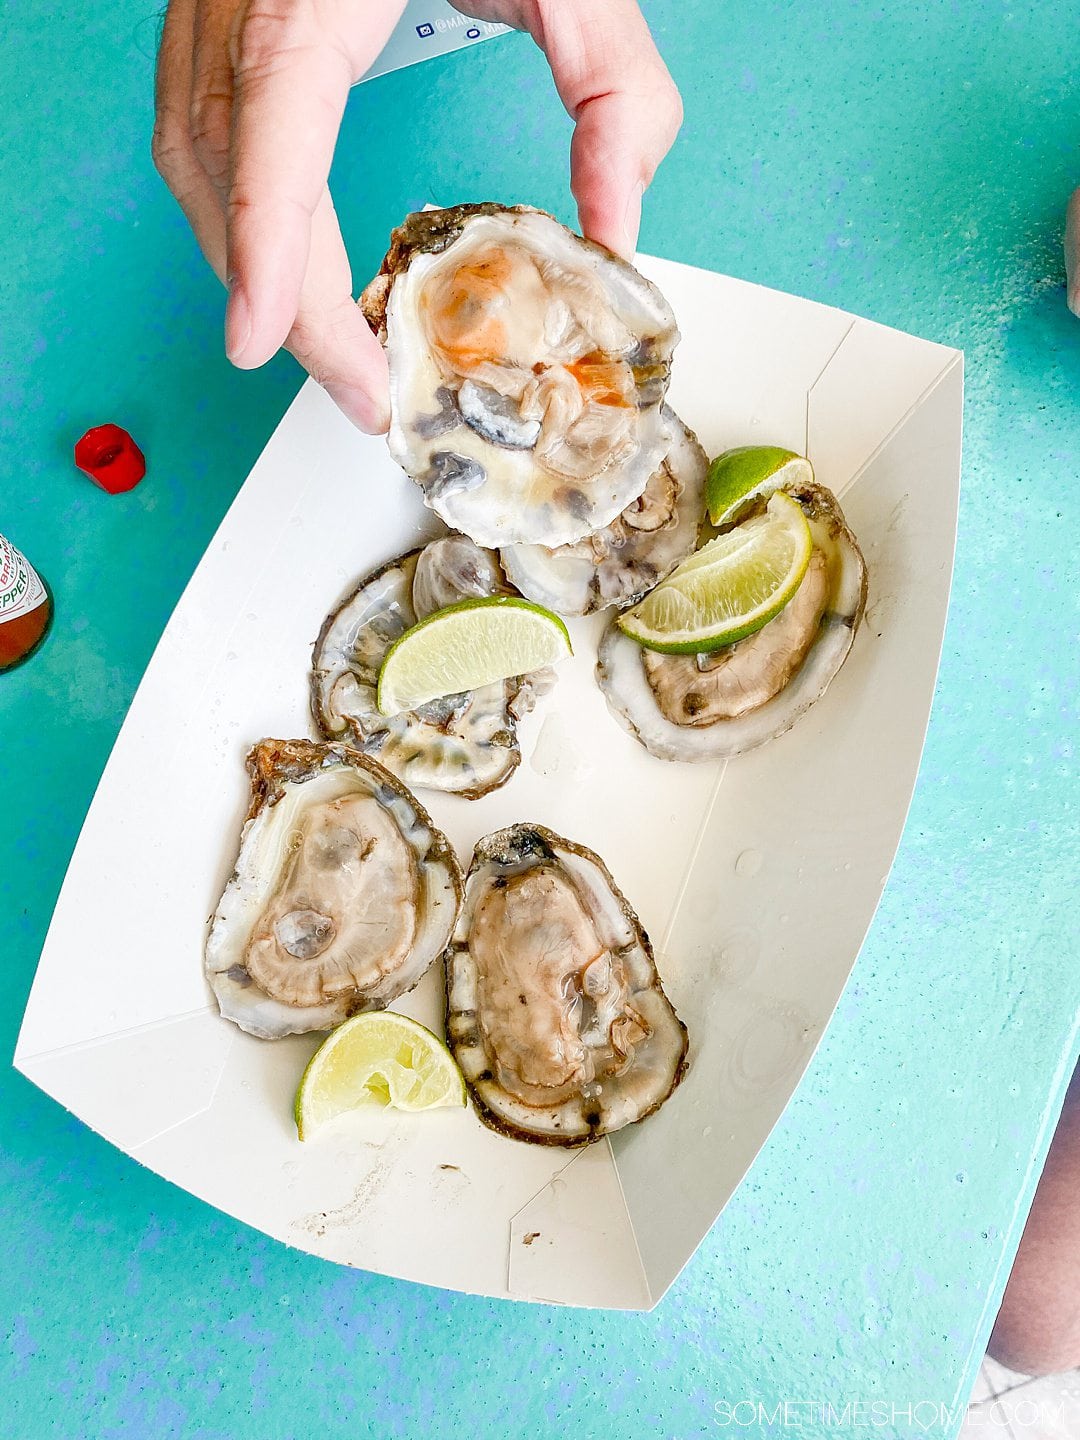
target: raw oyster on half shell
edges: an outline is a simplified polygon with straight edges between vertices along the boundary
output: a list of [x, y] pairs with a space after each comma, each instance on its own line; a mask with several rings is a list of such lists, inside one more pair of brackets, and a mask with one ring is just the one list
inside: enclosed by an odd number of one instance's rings
[[[665, 760], [699, 761], [726, 758], [755, 748], [786, 731], [823, 693], [846, 659], [865, 608], [867, 583], [864, 559], [833, 493], [815, 482], [797, 482], [782, 487], [802, 508], [810, 527], [813, 549], [807, 571], [795, 595], [775, 618], [747, 638], [712, 652], [695, 655], [669, 654], [646, 650], [612, 623], [600, 642], [596, 677], [616, 718], [653, 754]], [[763, 491], [733, 519], [735, 526], [763, 511], [769, 496]]]
[[476, 798], [506, 782], [521, 760], [515, 722], [533, 706], [535, 696], [551, 681], [550, 672], [537, 672], [428, 702], [412, 711], [386, 717], [376, 704], [379, 670], [390, 647], [412, 625], [434, 611], [464, 599], [511, 593], [496, 556], [459, 534], [434, 541], [387, 564], [360, 582], [356, 590], [326, 619], [315, 645], [311, 680], [312, 710], [318, 730], [329, 739], [344, 739], [377, 760], [411, 787], [435, 788]]
[[523, 545], [504, 547], [499, 555], [508, 578], [528, 599], [564, 615], [583, 615], [612, 606], [623, 607], [638, 602], [695, 549], [704, 512], [704, 487], [709, 461], [693, 432], [666, 406], [664, 414], [672, 436], [669, 450], [640, 495], [606, 526], [578, 541], [554, 549]]
[[642, 493], [670, 444], [662, 406], [678, 332], [672, 312], [658, 290], [626, 261], [569, 231], [548, 214], [531, 208], [482, 204], [412, 214], [395, 230], [380, 273], [367, 287], [360, 302], [370, 325], [385, 345], [390, 369], [391, 419], [388, 442], [393, 457], [421, 487], [425, 500], [448, 524], [486, 547], [521, 543], [554, 546], [572, 542], [607, 524]]
[[602, 861], [594, 853], [537, 825], [518, 824], [478, 841], [466, 882], [464, 902], [447, 957], [448, 1041], [484, 1123], [513, 1138], [551, 1145], [574, 1145], [594, 1140], [652, 1114], [670, 1095], [686, 1070], [687, 1033], [662, 989], [648, 937]]
[[446, 946], [454, 927], [461, 898], [461, 871], [448, 841], [402, 784], [380, 766], [345, 745], [263, 739], [247, 755], [252, 797], [235, 868], [213, 916], [205, 951], [206, 972], [223, 1016], [261, 1039], [332, 1028], [359, 1010], [381, 1009], [413, 987]]

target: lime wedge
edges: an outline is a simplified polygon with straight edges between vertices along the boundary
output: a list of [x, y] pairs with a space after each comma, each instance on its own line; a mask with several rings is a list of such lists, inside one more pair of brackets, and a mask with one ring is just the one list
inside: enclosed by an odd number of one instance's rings
[[758, 498], [763, 498], [788, 485], [812, 482], [814, 478], [813, 468], [809, 460], [787, 449], [773, 446], [743, 446], [724, 452], [711, 463], [706, 481], [705, 498], [711, 521], [715, 525], [725, 524], [736, 518], [740, 508]]
[[565, 623], [551, 611], [523, 599], [500, 596], [465, 600], [435, 612], [405, 632], [387, 652], [378, 678], [377, 705], [382, 715], [393, 715], [443, 696], [460, 693], [551, 665], [573, 653]]
[[646, 648], [671, 653], [701, 653], [721, 648], [754, 633], [781, 611], [799, 588], [811, 557], [813, 542], [807, 519], [797, 501], [779, 491], [770, 498], [765, 512], [718, 536], [692, 555], [637, 605], [620, 615], [617, 622], [624, 632]]
[[414, 1020], [392, 1011], [357, 1014], [334, 1030], [315, 1053], [304, 1072], [295, 1097], [294, 1113], [300, 1140], [309, 1139], [316, 1130], [345, 1111], [374, 1106], [416, 1111], [448, 1106], [463, 1107], [466, 1102], [465, 1082], [449, 1051], [438, 1037]]

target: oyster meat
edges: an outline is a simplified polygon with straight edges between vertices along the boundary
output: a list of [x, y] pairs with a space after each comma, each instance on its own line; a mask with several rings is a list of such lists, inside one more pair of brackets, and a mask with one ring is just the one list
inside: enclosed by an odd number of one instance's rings
[[[691, 761], [724, 758], [753, 749], [787, 730], [822, 694], [847, 657], [866, 604], [866, 569], [859, 547], [832, 492], [813, 482], [796, 482], [782, 488], [801, 505], [809, 523], [814, 547], [802, 584], [782, 611], [758, 631], [733, 645], [700, 655], [664, 654], [644, 649], [611, 623], [600, 644], [596, 676], [613, 712], [650, 752], [662, 759]], [[762, 511], [769, 497], [763, 493], [734, 520], [735, 525]]]
[[315, 645], [311, 684], [313, 717], [320, 732], [329, 739], [345, 739], [378, 760], [411, 787], [436, 788], [476, 798], [505, 783], [521, 760], [515, 721], [532, 707], [535, 695], [551, 680], [548, 671], [515, 678], [426, 703], [413, 711], [385, 717], [376, 706], [379, 669], [390, 646], [414, 623], [436, 610], [463, 599], [511, 592], [495, 555], [458, 534], [436, 540], [392, 562], [365, 578], [343, 604], [327, 617]]
[[393, 457], [423, 489], [425, 501], [450, 525], [486, 547], [508, 544], [563, 545], [606, 525], [639, 496], [663, 459], [670, 442], [662, 407], [678, 333], [672, 312], [658, 290], [623, 259], [569, 231], [548, 214], [534, 209], [481, 203], [413, 214], [393, 233], [387, 258], [360, 300], [365, 315], [386, 348], [390, 371], [391, 421], [388, 442]]
[[235, 868], [214, 914], [205, 950], [206, 972], [223, 1016], [261, 1039], [332, 1027], [358, 1011], [382, 1008], [413, 987], [444, 949], [453, 931], [461, 899], [461, 872], [450, 845], [406, 788], [378, 765], [345, 745], [264, 739], [247, 756], [253, 796]]
[[540, 546], [508, 546], [499, 552], [507, 576], [526, 598], [565, 615], [583, 615], [612, 606], [624, 607], [639, 601], [695, 549], [704, 509], [704, 484], [709, 462], [696, 437], [667, 406], [664, 413], [672, 436], [669, 451], [641, 494], [609, 524], [578, 541], [553, 549]]
[[466, 882], [464, 902], [447, 957], [448, 1040], [483, 1122], [512, 1138], [554, 1145], [574, 1145], [593, 1140], [649, 1115], [670, 1096], [686, 1069], [687, 1033], [662, 989], [648, 937], [602, 861], [590, 851], [536, 825], [518, 824], [479, 841]]

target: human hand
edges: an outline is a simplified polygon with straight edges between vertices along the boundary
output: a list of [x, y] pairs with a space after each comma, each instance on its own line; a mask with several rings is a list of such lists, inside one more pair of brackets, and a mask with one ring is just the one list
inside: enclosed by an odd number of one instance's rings
[[[360, 428], [377, 434], [389, 426], [386, 358], [353, 300], [351, 271], [326, 181], [349, 89], [380, 52], [404, 7], [404, 0], [169, 0], [159, 57], [153, 151], [156, 165], [185, 212], [208, 261], [228, 287], [225, 330], [227, 355], [242, 369], [264, 364], [283, 343]], [[546, 51], [561, 98], [577, 124], [571, 152], [572, 185], [584, 234], [626, 255], [633, 253], [640, 217], [641, 197], [681, 123], [681, 103], [634, 0], [461, 0], [469, 14], [526, 28]]]
[[377, 434], [388, 427], [389, 413], [386, 358], [353, 299], [351, 270], [326, 181], [348, 91], [380, 51], [404, 8], [404, 0], [169, 0], [158, 58], [154, 162], [181, 206], [209, 263], [229, 290], [225, 328], [226, 352], [241, 369], [260, 366], [284, 344], [359, 427]]

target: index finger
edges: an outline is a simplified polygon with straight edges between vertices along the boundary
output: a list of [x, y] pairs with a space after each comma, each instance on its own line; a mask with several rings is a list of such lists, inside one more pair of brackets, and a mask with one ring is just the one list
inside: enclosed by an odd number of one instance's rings
[[404, 5], [366, 0], [252, 0], [240, 14], [233, 39], [234, 103], [226, 208], [229, 297], [226, 320], [226, 347], [232, 361], [246, 369], [264, 363], [282, 345], [295, 319], [310, 248], [311, 219], [325, 188], [348, 91], [383, 45]]

